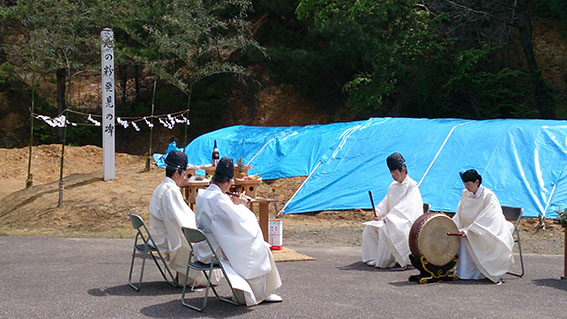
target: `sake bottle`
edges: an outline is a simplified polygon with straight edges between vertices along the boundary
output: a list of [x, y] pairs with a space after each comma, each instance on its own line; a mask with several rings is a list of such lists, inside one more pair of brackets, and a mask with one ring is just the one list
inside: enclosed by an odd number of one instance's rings
[[215, 139], [214, 142], [214, 147], [212, 153], [212, 166], [217, 166], [217, 165], [219, 161], [219, 152], [217, 147], [217, 143]]

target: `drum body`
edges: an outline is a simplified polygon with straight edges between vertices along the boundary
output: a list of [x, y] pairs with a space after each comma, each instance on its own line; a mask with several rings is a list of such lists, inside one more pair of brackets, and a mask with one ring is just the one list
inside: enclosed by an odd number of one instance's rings
[[451, 218], [444, 214], [440, 213], [426, 213], [417, 218], [411, 228], [409, 236], [409, 244], [412, 254], [418, 259], [424, 257], [430, 263], [437, 266], [443, 266], [447, 264], [454, 258], [458, 251], [460, 242], [458, 237], [452, 236], [448, 236], [447, 233], [454, 233], [458, 232], [458, 228]]

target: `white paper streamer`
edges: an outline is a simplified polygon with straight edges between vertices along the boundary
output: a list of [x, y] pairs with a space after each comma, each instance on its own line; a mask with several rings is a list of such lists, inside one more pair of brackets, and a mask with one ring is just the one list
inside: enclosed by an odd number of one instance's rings
[[129, 124], [128, 121], [124, 121], [120, 119], [122, 118], [118, 117], [116, 119], [117, 123], [121, 125], [125, 128], [128, 128]]
[[153, 128], [154, 125], [147, 120], [145, 116], [144, 118], [143, 118], [146, 123], [147, 124], [149, 128]]
[[[185, 123], [189, 126], [191, 121], [182, 114], [175, 116], [170, 115], [172, 114], [168, 114], [164, 117], [157, 117], [157, 120], [165, 127], [169, 129], [173, 129], [176, 124], [181, 123]], [[65, 123], [69, 124], [73, 126], [78, 126], [79, 124], [67, 121], [64, 115], [61, 115], [55, 118], [43, 115], [37, 115], [37, 114], [32, 117], [42, 120], [46, 123], [52, 127], [64, 127]], [[131, 124], [136, 131], [140, 131], [139, 126], [133, 121], [123, 120], [119, 117], [116, 117], [116, 123], [127, 129]], [[100, 127], [102, 123], [94, 119], [90, 113], [86, 118], [86, 120]], [[143, 119], [149, 128], [153, 128], [154, 126], [145, 116], [141, 119]]]
[[87, 118], [87, 120], [93, 123], [97, 126], [99, 126], [102, 124], [98, 121], [93, 119], [90, 113]]
[[158, 117], [159, 122], [166, 127], [171, 130], [172, 128], [173, 130], [173, 125], [172, 125], [164, 120], [165, 119], [159, 118]]
[[170, 123], [172, 129], [175, 126], [176, 122], [175, 118], [173, 117], [169, 114], [168, 113], [167, 117]]

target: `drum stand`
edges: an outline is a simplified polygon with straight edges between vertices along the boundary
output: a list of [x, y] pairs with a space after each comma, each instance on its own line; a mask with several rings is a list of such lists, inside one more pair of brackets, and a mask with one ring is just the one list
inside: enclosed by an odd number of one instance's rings
[[409, 277], [409, 281], [416, 281], [420, 284], [432, 283], [434, 282], [446, 280], [458, 280], [458, 276], [451, 273], [451, 271], [455, 266], [458, 259], [458, 255], [455, 256], [450, 262], [443, 266], [437, 266], [430, 263], [423, 256], [418, 259], [410, 253], [410, 260], [413, 266], [420, 271], [420, 275], [413, 275]]

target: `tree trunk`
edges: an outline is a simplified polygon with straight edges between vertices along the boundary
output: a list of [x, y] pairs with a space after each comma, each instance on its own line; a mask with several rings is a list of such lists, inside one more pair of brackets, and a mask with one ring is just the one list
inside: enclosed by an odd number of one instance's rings
[[536, 60], [533, 47], [532, 36], [532, 27], [529, 10], [531, 5], [531, 0], [519, 0], [517, 9], [518, 21], [518, 28], [523, 51], [529, 71], [531, 75], [534, 90], [533, 94], [541, 117], [547, 119], [554, 119], [554, 112], [550, 105], [550, 101], [547, 88], [543, 79]]
[[138, 105], [138, 104], [140, 100], [140, 92], [139, 73], [139, 65], [135, 65], [134, 67], [135, 77], [135, 101], [134, 105]]
[[122, 89], [121, 96], [121, 105], [124, 111], [126, 108], [126, 100], [127, 96], [126, 89], [128, 76], [127, 73], [127, 65], [125, 64], [121, 64], [118, 66], [119, 70], [120, 81]]
[[[66, 73], [66, 69], [62, 68], [58, 69], [57, 69], [56, 73], [57, 79], [57, 106], [58, 114], [61, 114], [65, 109], [65, 85]], [[64, 128], [61, 127], [57, 128], [57, 135], [60, 142], [63, 138], [63, 129]]]

